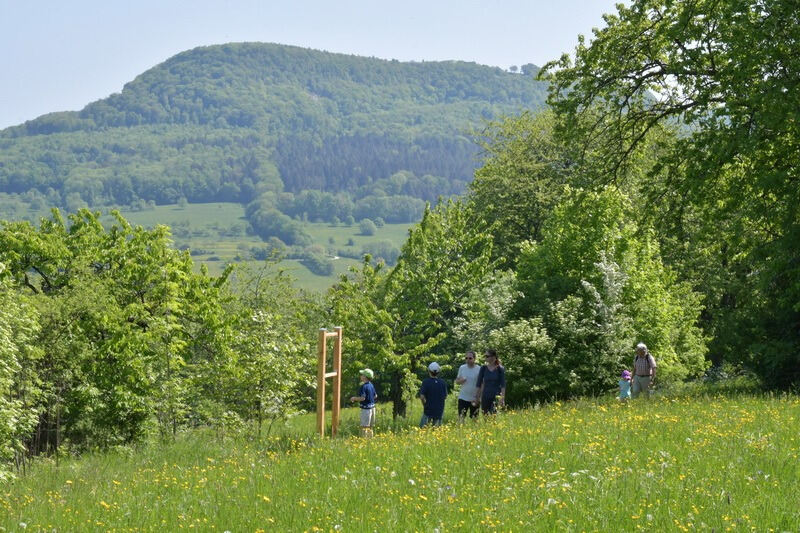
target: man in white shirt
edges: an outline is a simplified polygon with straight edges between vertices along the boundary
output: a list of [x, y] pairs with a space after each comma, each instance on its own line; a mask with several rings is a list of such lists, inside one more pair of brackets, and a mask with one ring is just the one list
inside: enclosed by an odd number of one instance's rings
[[478, 391], [477, 384], [477, 380], [480, 368], [475, 362], [475, 351], [467, 351], [465, 355], [465, 364], [460, 366], [455, 382], [461, 386], [458, 396], [458, 406], [459, 420], [463, 422], [468, 410], [471, 418], [476, 418], [478, 414], [478, 403], [476, 399]]

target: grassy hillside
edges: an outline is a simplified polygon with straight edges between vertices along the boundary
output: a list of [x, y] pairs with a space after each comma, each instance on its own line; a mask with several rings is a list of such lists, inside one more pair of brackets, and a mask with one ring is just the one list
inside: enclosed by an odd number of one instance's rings
[[[450, 423], [438, 430], [386, 432], [386, 417], [381, 418], [384, 429], [370, 442], [351, 437], [321, 442], [281, 436], [263, 439], [220, 440], [198, 434], [185, 435], [173, 444], [120, 453], [37, 465], [29, 476], [0, 488], [0, 525], [12, 531], [27, 526], [28, 530], [112, 530], [143, 531], [193, 529], [213, 531], [618, 531], [631, 529], [654, 531], [725, 530], [796, 531], [800, 528], [800, 436], [800, 400], [796, 397], [721, 397], [663, 398], [646, 403], [619, 404], [613, 401], [582, 401], [502, 414], [495, 420], [464, 425]], [[346, 410], [345, 428], [354, 429], [356, 410]]]
[[[205, 265], [213, 275], [219, 275], [228, 263], [261, 262], [252, 258], [251, 249], [265, 246], [259, 237], [245, 234], [244, 207], [235, 203], [207, 203], [209, 204], [164, 205], [143, 211], [122, 210], [121, 214], [132, 224], [151, 228], [154, 224], [164, 224], [171, 227], [176, 248], [188, 247], [197, 266]], [[358, 225], [349, 226], [306, 222], [303, 226], [313, 240], [312, 246], [320, 246], [333, 258], [334, 273], [328, 276], [321, 276], [313, 273], [298, 260], [286, 259], [281, 264], [297, 281], [298, 286], [309, 290], [324, 291], [337, 280], [339, 275], [347, 272], [349, 267], [358, 264], [359, 260], [335, 255], [338, 248], [353, 251], [356, 255], [365, 246], [382, 241], [390, 241], [397, 249], [401, 248], [407, 237], [411, 224], [388, 224], [378, 228], [375, 235], [361, 235]], [[354, 243], [348, 246], [350, 240]], [[47, 215], [43, 212], [39, 216]]]

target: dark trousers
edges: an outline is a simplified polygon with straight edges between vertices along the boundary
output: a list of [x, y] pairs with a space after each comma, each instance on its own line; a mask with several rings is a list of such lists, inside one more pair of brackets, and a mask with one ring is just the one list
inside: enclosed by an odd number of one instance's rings
[[485, 415], [490, 414], [496, 414], [496, 395], [486, 396], [485, 394], [481, 399], [481, 409]]
[[460, 417], [465, 417], [468, 410], [471, 418], [476, 418], [478, 415], [478, 405], [475, 405], [470, 401], [459, 398], [458, 401], [458, 412]]

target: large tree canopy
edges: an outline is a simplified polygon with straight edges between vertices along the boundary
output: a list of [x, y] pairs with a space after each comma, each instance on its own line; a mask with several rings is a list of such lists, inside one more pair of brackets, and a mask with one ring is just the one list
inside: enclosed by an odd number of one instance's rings
[[593, 184], [624, 180], [628, 166], [649, 145], [653, 133], [662, 127], [673, 127], [678, 135], [657, 156], [658, 162], [648, 178], [638, 184], [655, 205], [653, 212], [665, 212], [664, 205], [671, 206], [669, 224], [686, 229], [687, 221], [696, 227], [682, 237], [688, 242], [703, 237], [705, 244], [690, 243], [696, 250], [712, 251], [718, 267], [727, 270], [726, 288], [710, 308], [738, 322], [739, 339], [728, 338], [727, 353], [735, 352], [732, 343], [762, 362], [765, 378], [787, 381], [800, 379], [797, 351], [800, 340], [800, 223], [798, 211], [800, 155], [800, 54], [800, 13], [795, 2], [783, 0], [637, 0], [628, 7], [618, 6], [618, 14], [605, 16], [607, 27], [596, 31], [590, 43], [581, 40], [573, 60], [567, 56], [546, 66], [543, 73], [553, 81], [549, 99], [558, 118], [557, 132], [581, 148], [580, 157], [592, 157]]

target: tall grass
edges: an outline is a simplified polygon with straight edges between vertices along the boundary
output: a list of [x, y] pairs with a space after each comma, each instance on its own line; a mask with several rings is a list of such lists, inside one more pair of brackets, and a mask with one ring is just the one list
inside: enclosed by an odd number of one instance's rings
[[[64, 462], [58, 467], [44, 462], [31, 475], [0, 488], [0, 526], [16, 531], [23, 522], [29, 530], [88, 531], [174, 531], [184, 529], [232, 531], [577, 531], [800, 530], [800, 399], [795, 396], [738, 396], [656, 398], [623, 404], [601, 400], [586, 400], [500, 414], [493, 420], [394, 433], [383, 430], [371, 441], [350, 437], [322, 441], [279, 435], [263, 439], [220, 440], [201, 433], [184, 436], [172, 444], [123, 453], [110, 453]], [[345, 434], [354, 428], [355, 410], [346, 410]]]

